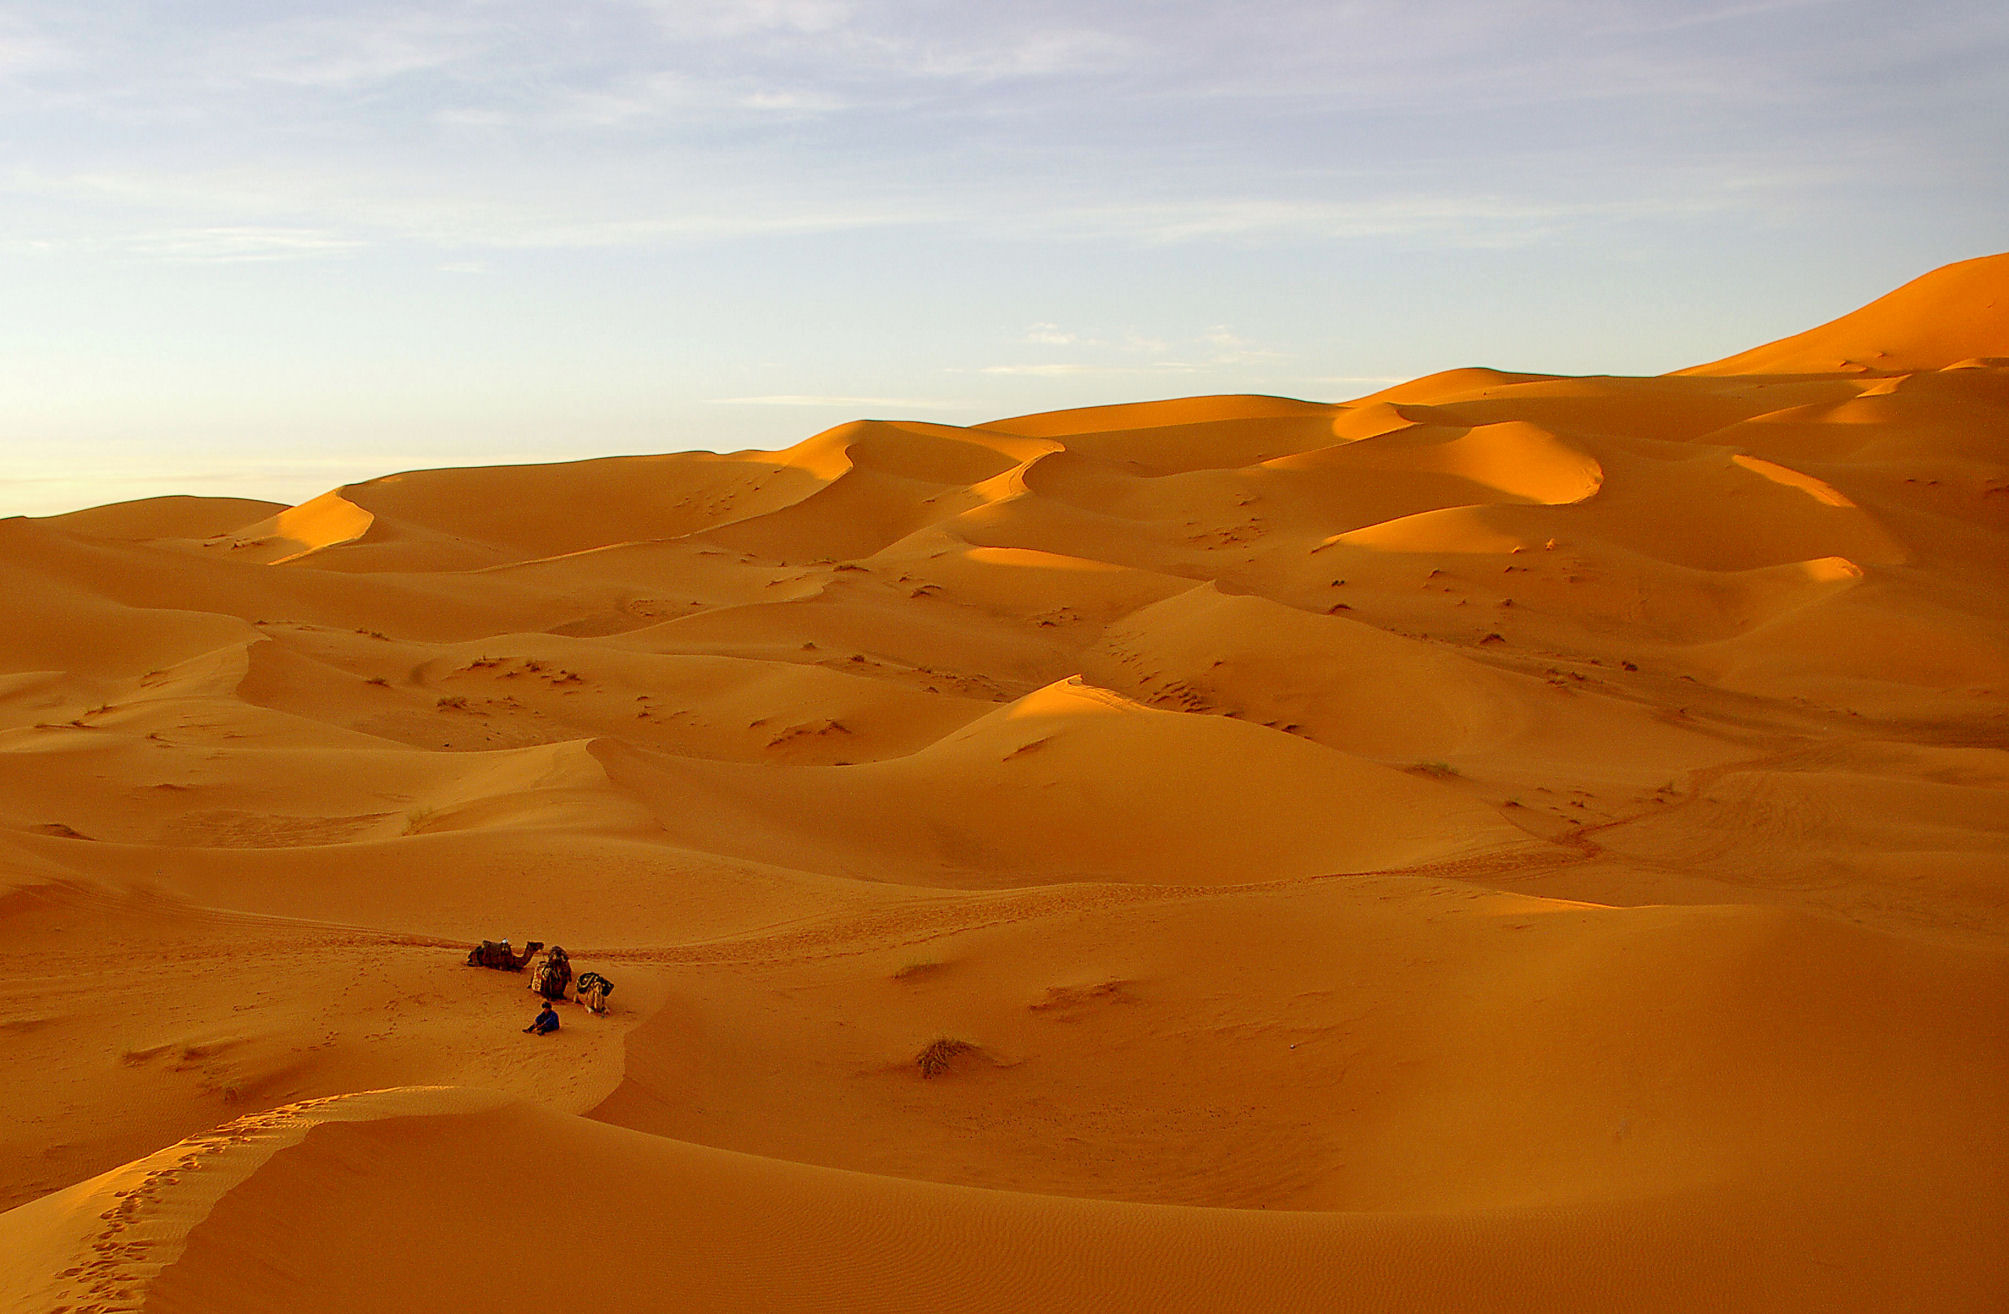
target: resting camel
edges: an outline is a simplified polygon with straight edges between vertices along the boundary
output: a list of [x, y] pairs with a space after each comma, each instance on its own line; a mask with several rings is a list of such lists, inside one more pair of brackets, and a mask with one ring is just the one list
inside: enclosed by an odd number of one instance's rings
[[542, 942], [530, 941], [520, 955], [514, 954], [507, 940], [499, 942], [484, 940], [468, 952], [467, 965], [510, 971], [521, 971], [536, 953], [544, 947]]
[[586, 971], [577, 978], [577, 1000], [595, 1014], [603, 1014], [607, 1011], [606, 1000], [614, 985], [603, 975], [595, 971]]
[[562, 947], [553, 946], [532, 976], [530, 987], [546, 999], [556, 1001], [564, 1001], [573, 975], [569, 960]]

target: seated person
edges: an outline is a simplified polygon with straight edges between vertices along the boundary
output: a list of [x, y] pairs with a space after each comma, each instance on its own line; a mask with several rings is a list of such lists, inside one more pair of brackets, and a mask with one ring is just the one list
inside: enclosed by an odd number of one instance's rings
[[559, 1029], [559, 1019], [551, 1003], [547, 1001], [540, 1012], [530, 1025], [523, 1029], [525, 1033], [533, 1033], [539, 1035], [549, 1034]]

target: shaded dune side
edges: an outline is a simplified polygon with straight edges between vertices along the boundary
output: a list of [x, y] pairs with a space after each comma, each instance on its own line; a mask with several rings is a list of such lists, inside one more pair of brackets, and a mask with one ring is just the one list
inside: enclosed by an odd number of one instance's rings
[[[381, 841], [453, 828], [554, 827], [580, 833], [657, 833], [649, 814], [611, 785], [583, 742], [452, 753], [414, 753], [358, 737], [347, 744], [267, 744], [166, 773], [159, 770], [160, 741], [117, 735], [115, 728], [65, 752], [54, 764], [19, 751], [0, 753], [0, 824], [112, 843], [177, 848], [286, 848], [303, 845]], [[112, 794], [79, 789], [80, 781], [96, 774], [148, 782]]]
[[503, 1098], [483, 1091], [414, 1088], [306, 1101], [229, 1123], [0, 1216], [11, 1244], [0, 1255], [0, 1291], [10, 1295], [6, 1309], [27, 1314], [58, 1310], [136, 1309], [151, 1302], [151, 1285], [183, 1256], [191, 1232], [207, 1223], [220, 1202], [321, 1126], [340, 1120], [433, 1116], [500, 1106]]
[[[275, 642], [253, 645], [238, 696], [248, 703], [417, 749], [493, 750], [614, 736], [658, 752], [741, 761], [867, 760], [911, 753], [990, 709], [989, 702], [909, 688], [840, 669], [732, 655], [645, 652], [558, 636], [524, 635], [510, 641], [434, 647], [417, 654], [367, 650], [389, 674], [347, 668], [339, 657], [314, 656]], [[442, 727], [441, 702], [452, 707], [453, 728]]]
[[1266, 469], [1346, 477], [1359, 482], [1370, 471], [1386, 480], [1432, 473], [1464, 480], [1484, 491], [1486, 499], [1561, 505], [1584, 501], [1598, 492], [1604, 477], [1598, 460], [1545, 428], [1519, 420], [1469, 426], [1456, 424], [1453, 417], [1434, 413], [1415, 420], [1405, 411], [1402, 424], [1338, 445], [1263, 462]]
[[[791, 866], [821, 864], [860, 878], [931, 884], [986, 886], [1095, 877], [1221, 883], [1421, 861], [1518, 841], [1518, 834], [1490, 812], [1435, 784], [1239, 721], [1154, 711], [1074, 679], [1027, 696], [906, 758], [849, 767], [756, 771], [730, 764], [661, 759], [612, 743], [595, 746], [612, 779], [655, 806], [659, 822], [681, 844]], [[1230, 760], [1236, 771], [1224, 781], [1217, 767]]]
[[0, 590], [4, 590], [7, 624], [0, 627], [0, 667], [14, 673], [46, 672], [61, 682], [91, 685], [106, 677], [141, 673], [232, 643], [243, 643], [253, 632], [241, 619], [194, 606], [135, 605], [118, 596], [123, 591], [109, 578], [117, 573], [119, 556], [23, 519], [0, 520]]
[[[646, 970], [623, 969], [616, 1012], [569, 1032], [562, 1047], [528, 1048], [517, 1031], [532, 1011], [523, 977], [466, 968], [457, 933], [468, 924], [521, 941], [529, 928], [582, 946], [652, 918], [667, 919], [676, 892], [651, 894], [631, 868], [637, 846], [610, 834], [591, 847], [553, 843], [551, 830], [435, 832], [390, 843], [294, 847], [279, 853], [254, 848], [162, 849], [0, 834], [0, 938], [14, 964], [33, 946], [32, 987], [10, 971], [0, 1005], [10, 1064], [35, 1078], [11, 1085], [0, 1133], [0, 1211], [34, 1199], [246, 1113], [319, 1096], [405, 1084], [489, 1086], [572, 1113], [593, 1107], [622, 1080], [622, 1034], [661, 1004], [660, 989]], [[549, 882], [557, 854], [577, 863], [593, 851], [604, 899], [642, 912], [607, 910], [596, 924], [554, 908], [536, 912], [536, 878]], [[772, 919], [779, 901], [714, 890], [710, 901], [726, 926], [747, 926], [732, 905], [764, 902], [755, 915]], [[126, 862], [154, 887], [136, 892], [108, 876]], [[93, 877], [80, 876], [64, 848], [101, 854]], [[199, 895], [208, 907], [157, 893], [166, 880]], [[706, 924], [687, 907], [674, 924], [685, 934]], [[463, 871], [481, 876], [460, 888], [437, 877]], [[280, 915], [248, 915], [233, 909], [261, 903]]]
[[1279, 397], [1232, 395], [1093, 407], [1023, 416], [988, 422], [984, 429], [1036, 438], [1063, 439], [1069, 451], [1126, 464], [1145, 474], [1160, 475], [1215, 468], [1233, 468], [1322, 444], [1341, 408]]
[[[713, 541], [753, 540], [783, 555], [795, 520], [842, 540], [852, 523], [906, 515], [921, 500], [915, 488], [976, 483], [1051, 445], [941, 426], [863, 420], [837, 427], [783, 452], [627, 457], [550, 465], [409, 472], [346, 487], [324, 497], [354, 509], [340, 515], [311, 503], [236, 535], [285, 561], [344, 547], [350, 550], [317, 555], [314, 565], [340, 569], [457, 570], [714, 532]], [[818, 544], [818, 551], [860, 556], [837, 542]], [[594, 507], [590, 517], [574, 513], [584, 503]]]
[[[540, 466], [512, 466], [413, 471], [346, 486], [315, 501], [206, 545], [210, 550], [312, 564], [316, 568], [352, 571], [462, 571], [528, 558], [556, 556], [621, 543], [675, 538], [741, 515], [754, 514], [807, 496], [826, 481], [818, 471], [781, 453], [688, 453], [675, 456], [622, 457]], [[592, 515], [578, 515], [579, 506], [592, 506]]]
[[[353, 634], [398, 631], [402, 637], [424, 641], [505, 633], [549, 616], [548, 624], [577, 615], [578, 601], [560, 601], [502, 577], [476, 590], [447, 587], [445, 580], [420, 574], [335, 572], [289, 565], [275, 569], [237, 554], [183, 551], [178, 545], [135, 544], [62, 534], [37, 521], [0, 520], [0, 569], [21, 571], [13, 596], [16, 605], [50, 609], [111, 603], [135, 610], [162, 614], [201, 613], [209, 625], [230, 617], [253, 624], [290, 622], [348, 630]], [[102, 642], [71, 644], [79, 662], [96, 664]], [[138, 653], [126, 668], [136, 676], [150, 669]], [[33, 642], [35, 632], [25, 625], [18, 641]]]
[[[1089, 666], [1097, 681], [1160, 705], [1191, 711], [1226, 711], [1349, 752], [1404, 764], [1452, 755], [1478, 742], [1495, 739], [1526, 720], [1518, 697], [1498, 673], [1450, 651], [1339, 617], [1320, 617], [1252, 595], [1232, 596], [1207, 584], [1133, 613], [1107, 631]], [[1334, 677], [1309, 690], [1290, 677], [1311, 666]]]
[[[1986, 1002], [2009, 983], [1998, 957], [1904, 942], [1825, 919], [1746, 906], [1611, 909], [1495, 892], [1429, 877], [1380, 875], [1237, 889], [1082, 887], [910, 903], [845, 937], [846, 953], [819, 954], [808, 931], [711, 946], [729, 966], [667, 968], [685, 982], [671, 1005], [628, 1034], [626, 1079], [593, 1116], [651, 1132], [766, 1155], [908, 1177], [1141, 1202], [1378, 1212], [1572, 1205], [1755, 1182], [1813, 1197], [1870, 1179], [1893, 1201], [1934, 1182], [1932, 1212], [1982, 1211], [2009, 1153], [1993, 1093], [2009, 1031]], [[914, 1060], [938, 1036], [967, 1045], [948, 1071], [924, 1079]], [[1897, 1114], [1919, 1086], [1935, 1092], [1930, 1125]], [[1964, 803], [1919, 795], [1950, 821]]]
[[788, 452], [789, 459], [829, 473], [827, 484], [796, 502], [710, 529], [701, 538], [768, 559], [788, 562], [845, 560], [869, 556], [911, 534], [988, 500], [987, 485], [1058, 447], [1055, 443], [951, 426], [862, 421], [835, 428]]
[[[1584, 1211], [1510, 1211], [1468, 1217], [1272, 1215], [1073, 1201], [877, 1178], [730, 1154], [450, 1092], [381, 1092], [292, 1116], [306, 1127], [256, 1145], [192, 1146], [178, 1177], [154, 1177], [144, 1196], [129, 1196], [105, 1267], [63, 1282], [144, 1295], [148, 1309], [345, 1311], [463, 1307], [474, 1290], [506, 1290], [513, 1301], [610, 1309], [743, 1306], [782, 1310], [1006, 1309], [1201, 1310], [1216, 1308], [1225, 1291], [1247, 1309], [1544, 1309], [1593, 1303], [1624, 1310], [1831, 1308], [1836, 1301], [1901, 1298], [1904, 1271], [1929, 1260], [1918, 1237], [1873, 1239], [1879, 1211], [1822, 1211], [1815, 1220], [1832, 1228], [1815, 1265], [1760, 1224], [1772, 1203], [1760, 1192], [1709, 1202], [1680, 1196]], [[128, 1236], [176, 1209], [188, 1213], [185, 1245], [163, 1266], [131, 1262]], [[574, 1228], [554, 1247], [551, 1219], [597, 1216], [610, 1225]], [[1687, 1224], [1706, 1211], [1719, 1225], [1699, 1234]], [[1863, 1246], [1894, 1264], [1879, 1271], [1863, 1261]]]
[[1351, 405], [1356, 413], [1387, 406], [1409, 415], [1445, 410], [1467, 425], [1518, 420], [1584, 439], [1628, 438], [1680, 443], [1692, 441], [1761, 410], [1800, 404], [1835, 404], [1857, 394], [1862, 383], [1839, 376], [1823, 375], [1756, 381], [1747, 378], [1590, 376], [1502, 376], [1490, 371], [1452, 371], [1401, 384]]
[[172, 495], [106, 505], [39, 519], [66, 532], [127, 541], [166, 539], [202, 539], [220, 535], [285, 510], [285, 505], [249, 499]]

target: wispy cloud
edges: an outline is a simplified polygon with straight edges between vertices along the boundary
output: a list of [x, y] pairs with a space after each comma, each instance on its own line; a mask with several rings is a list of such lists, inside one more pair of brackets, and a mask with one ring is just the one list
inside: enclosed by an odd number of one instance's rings
[[1041, 362], [1037, 363], [1000, 364], [977, 367], [975, 372], [989, 375], [1043, 377], [1192, 373], [1202, 367], [1190, 363], [1158, 362], [1139, 364], [1072, 362]]
[[723, 406], [767, 406], [823, 408], [881, 408], [893, 410], [932, 410], [972, 411], [984, 409], [981, 404], [948, 399], [929, 398], [802, 394], [770, 395], [708, 399], [707, 404]]
[[[1398, 241], [1439, 249], [1514, 250], [1617, 223], [1744, 212], [1929, 167], [1934, 151], [1968, 151], [1930, 110], [1958, 93], [1970, 123], [1979, 99], [2009, 109], [2009, 92], [1984, 90], [1987, 52], [2009, 53], [2005, 11], [1961, 0], [1869, 45], [1851, 33], [1862, 0], [1735, 0], [1680, 9], [1543, 1], [1265, 5], [1260, 21], [1210, 6], [1176, 6], [1149, 17], [1114, 2], [969, 11], [891, 0], [584, 0], [561, 11], [525, 0], [360, 0], [289, 8], [281, 17], [187, 16], [169, 30], [142, 12], [0, 16], [0, 194], [62, 183], [65, 213], [0, 220], [0, 235], [61, 243], [95, 231], [311, 229], [340, 242], [594, 249], [907, 226], [990, 240], [1181, 244]], [[1790, 59], [1739, 36], [1747, 24], [1816, 24]], [[1969, 73], [1964, 94], [1918, 73], [1930, 62]], [[1793, 170], [1810, 158], [1829, 161], [1824, 178]], [[1871, 123], [1866, 104], [1896, 107]]]
[[0, 80], [43, 71], [61, 69], [74, 58], [65, 46], [24, 26], [19, 19], [0, 15]]
[[1086, 340], [1076, 333], [1063, 330], [1059, 325], [1050, 323], [1038, 323], [1029, 327], [1024, 337], [1025, 342], [1043, 345], [1072, 345], [1083, 344]]
[[[924, 208], [814, 198], [776, 207], [736, 186], [679, 207], [651, 194], [615, 198], [588, 186], [558, 195], [477, 195], [438, 189], [397, 176], [291, 164], [272, 167], [236, 164], [226, 169], [174, 171], [146, 167], [66, 173], [37, 169], [14, 170], [4, 189], [39, 205], [18, 208], [17, 215], [38, 209], [66, 218], [37, 227], [30, 219], [0, 217], [0, 243], [170, 258], [277, 258], [327, 255], [362, 247], [521, 250], [632, 249], [710, 241], [944, 224], [950, 216]], [[228, 216], [231, 222], [187, 223], [175, 220], [202, 215]], [[341, 226], [288, 223], [304, 213]]]
[[1331, 386], [1373, 385], [1379, 387], [1391, 386], [1421, 376], [1424, 371], [1419, 371], [1414, 374], [1401, 375], [1349, 376], [1311, 376], [1298, 381], [1308, 385]]
[[861, 6], [839, 0], [640, 0], [639, 6], [666, 35], [685, 41], [731, 40], [787, 34], [821, 37], [855, 21]]
[[135, 236], [126, 246], [137, 253], [176, 260], [215, 262], [266, 261], [339, 256], [353, 251], [363, 244], [358, 240], [319, 230], [243, 226], [177, 230]]
[[246, 443], [286, 445], [311, 429], [385, 436], [397, 461], [421, 426], [454, 424], [481, 461], [509, 425], [532, 451], [793, 440], [809, 412], [1016, 412], [1161, 390], [1374, 388], [1410, 363], [1672, 368], [1825, 319], [1935, 263], [1999, 244], [2009, 176], [2000, 123], [2009, 120], [2009, 9], [1995, 0], [1938, 0], [1900, 15], [1870, 0], [1268, 0], [1257, 6], [1081, 0], [978, 6], [902, 0], [299, 0], [277, 5], [0, 3], [0, 237], [10, 314], [0, 328], [0, 426], [11, 459], [27, 440], [139, 434], [177, 456], [235, 422]]
[[1296, 197], [1198, 197], [1172, 201], [1109, 204], [1056, 210], [1044, 222], [1058, 235], [1088, 237], [1124, 235], [1138, 240], [1174, 244], [1224, 239], [1307, 238], [1347, 241], [1393, 237], [1470, 247], [1526, 244], [1583, 221], [1629, 212], [1722, 208], [1722, 200], [1702, 197], [1585, 201], [1523, 200], [1477, 191], [1443, 191], [1434, 194], [1386, 196], [1354, 200], [1325, 200]]
[[1202, 341], [1213, 351], [1208, 363], [1215, 365], [1237, 365], [1281, 360], [1287, 358], [1287, 353], [1261, 346], [1232, 331], [1227, 325], [1211, 327], [1202, 337]]
[[1028, 377], [1190, 375], [1253, 366], [1273, 367], [1291, 358], [1290, 353], [1251, 341], [1227, 325], [1212, 325], [1177, 343], [1127, 329], [1100, 334], [1062, 330], [1057, 323], [1043, 322], [1033, 325], [1022, 341], [1046, 348], [1063, 347], [1075, 352], [1076, 359], [1009, 362], [975, 367], [970, 372], [987, 375]]
[[400, 77], [446, 69], [487, 47], [481, 27], [448, 15], [417, 10], [374, 16], [364, 24], [333, 15], [275, 21], [242, 29], [218, 49], [221, 57], [212, 67], [236, 72], [239, 76], [300, 87], [347, 91], [365, 90]]

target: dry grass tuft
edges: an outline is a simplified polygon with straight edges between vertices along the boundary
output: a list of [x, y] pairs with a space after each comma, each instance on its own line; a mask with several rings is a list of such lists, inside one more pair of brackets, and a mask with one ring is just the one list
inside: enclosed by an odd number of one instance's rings
[[976, 1052], [977, 1046], [964, 1040], [948, 1037], [939, 1037], [927, 1045], [915, 1059], [923, 1078], [927, 1079], [950, 1072], [955, 1059], [963, 1055]]

